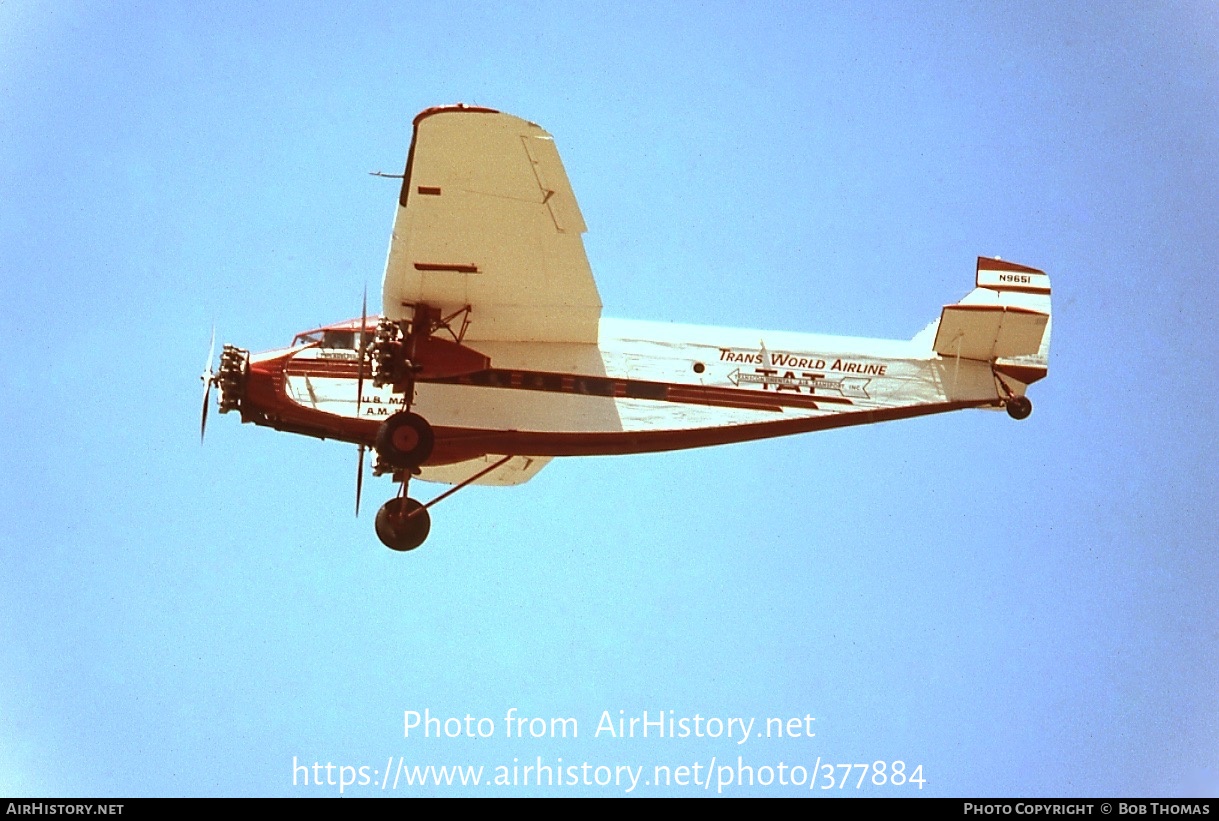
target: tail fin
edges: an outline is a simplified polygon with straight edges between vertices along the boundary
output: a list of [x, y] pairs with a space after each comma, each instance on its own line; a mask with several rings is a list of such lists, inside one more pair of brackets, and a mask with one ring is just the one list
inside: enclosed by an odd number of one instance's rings
[[1044, 271], [996, 259], [978, 257], [976, 272], [976, 287], [957, 304], [943, 307], [940, 319], [920, 335], [930, 337], [934, 331], [933, 351], [943, 356], [994, 362], [996, 370], [1025, 386], [1047, 375], [1050, 336], [1051, 292], [1050, 280]]

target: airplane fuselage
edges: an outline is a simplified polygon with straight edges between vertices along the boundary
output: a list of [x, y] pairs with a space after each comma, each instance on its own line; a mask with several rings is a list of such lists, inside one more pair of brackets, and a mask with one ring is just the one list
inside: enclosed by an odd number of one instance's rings
[[[490, 367], [462, 375], [417, 380], [412, 409], [432, 423], [437, 443], [428, 465], [448, 464], [491, 453], [536, 456], [628, 454], [729, 443], [968, 408], [1002, 405], [990, 363], [939, 356], [923, 341], [883, 340], [602, 319], [599, 344], [472, 341], [465, 345], [489, 358]], [[367, 373], [358, 404], [359, 357], [355, 349], [312, 344], [252, 356], [242, 418], [307, 435], [371, 444], [382, 421], [403, 407], [403, 397], [388, 386], [376, 387]]]

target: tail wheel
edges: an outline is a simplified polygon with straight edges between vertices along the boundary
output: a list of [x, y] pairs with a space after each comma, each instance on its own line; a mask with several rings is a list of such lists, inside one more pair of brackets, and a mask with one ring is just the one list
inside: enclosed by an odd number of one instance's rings
[[375, 522], [376, 533], [382, 542], [391, 549], [402, 552], [413, 550], [421, 545], [426, 539], [430, 531], [430, 517], [426, 508], [416, 500], [405, 497], [397, 497], [386, 502], [378, 511]]
[[1010, 417], [1016, 420], [1022, 420], [1028, 417], [1032, 411], [1032, 402], [1025, 396], [1012, 396], [1007, 402], [1005, 407]]
[[390, 416], [381, 426], [376, 437], [376, 451], [383, 461], [394, 466], [408, 468], [417, 467], [423, 464], [431, 454], [434, 444], [434, 434], [428, 422], [419, 415], [408, 412], [400, 412]]

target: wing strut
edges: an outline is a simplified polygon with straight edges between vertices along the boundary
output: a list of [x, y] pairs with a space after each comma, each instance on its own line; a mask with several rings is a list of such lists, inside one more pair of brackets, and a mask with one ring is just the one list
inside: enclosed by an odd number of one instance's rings
[[[500, 460], [481, 470], [472, 476], [441, 494], [417, 510], [427, 510], [441, 501], [493, 471], [510, 461], [514, 456], [510, 454], [505, 456]], [[402, 492], [405, 496], [407, 483], [404, 479]], [[412, 511], [406, 518], [416, 515], [418, 511]]]
[[410, 551], [422, 544], [430, 530], [429, 508], [510, 461], [514, 455], [507, 455], [495, 463], [479, 471], [464, 481], [441, 494], [425, 505], [407, 495], [412, 470], [395, 471], [394, 478], [401, 482], [400, 494], [386, 503], [377, 513], [376, 528], [379, 537], [386, 546], [398, 551]]

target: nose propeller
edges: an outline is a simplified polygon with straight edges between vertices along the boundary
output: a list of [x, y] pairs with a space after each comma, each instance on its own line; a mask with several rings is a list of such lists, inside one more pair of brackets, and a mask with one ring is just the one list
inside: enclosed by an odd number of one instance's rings
[[213, 370], [215, 332], [214, 325], [212, 329], [208, 356], [204, 371], [200, 377], [204, 384], [204, 389], [201, 419], [201, 444], [203, 444], [210, 402], [210, 394], [212, 386], [216, 381], [216, 375]]

